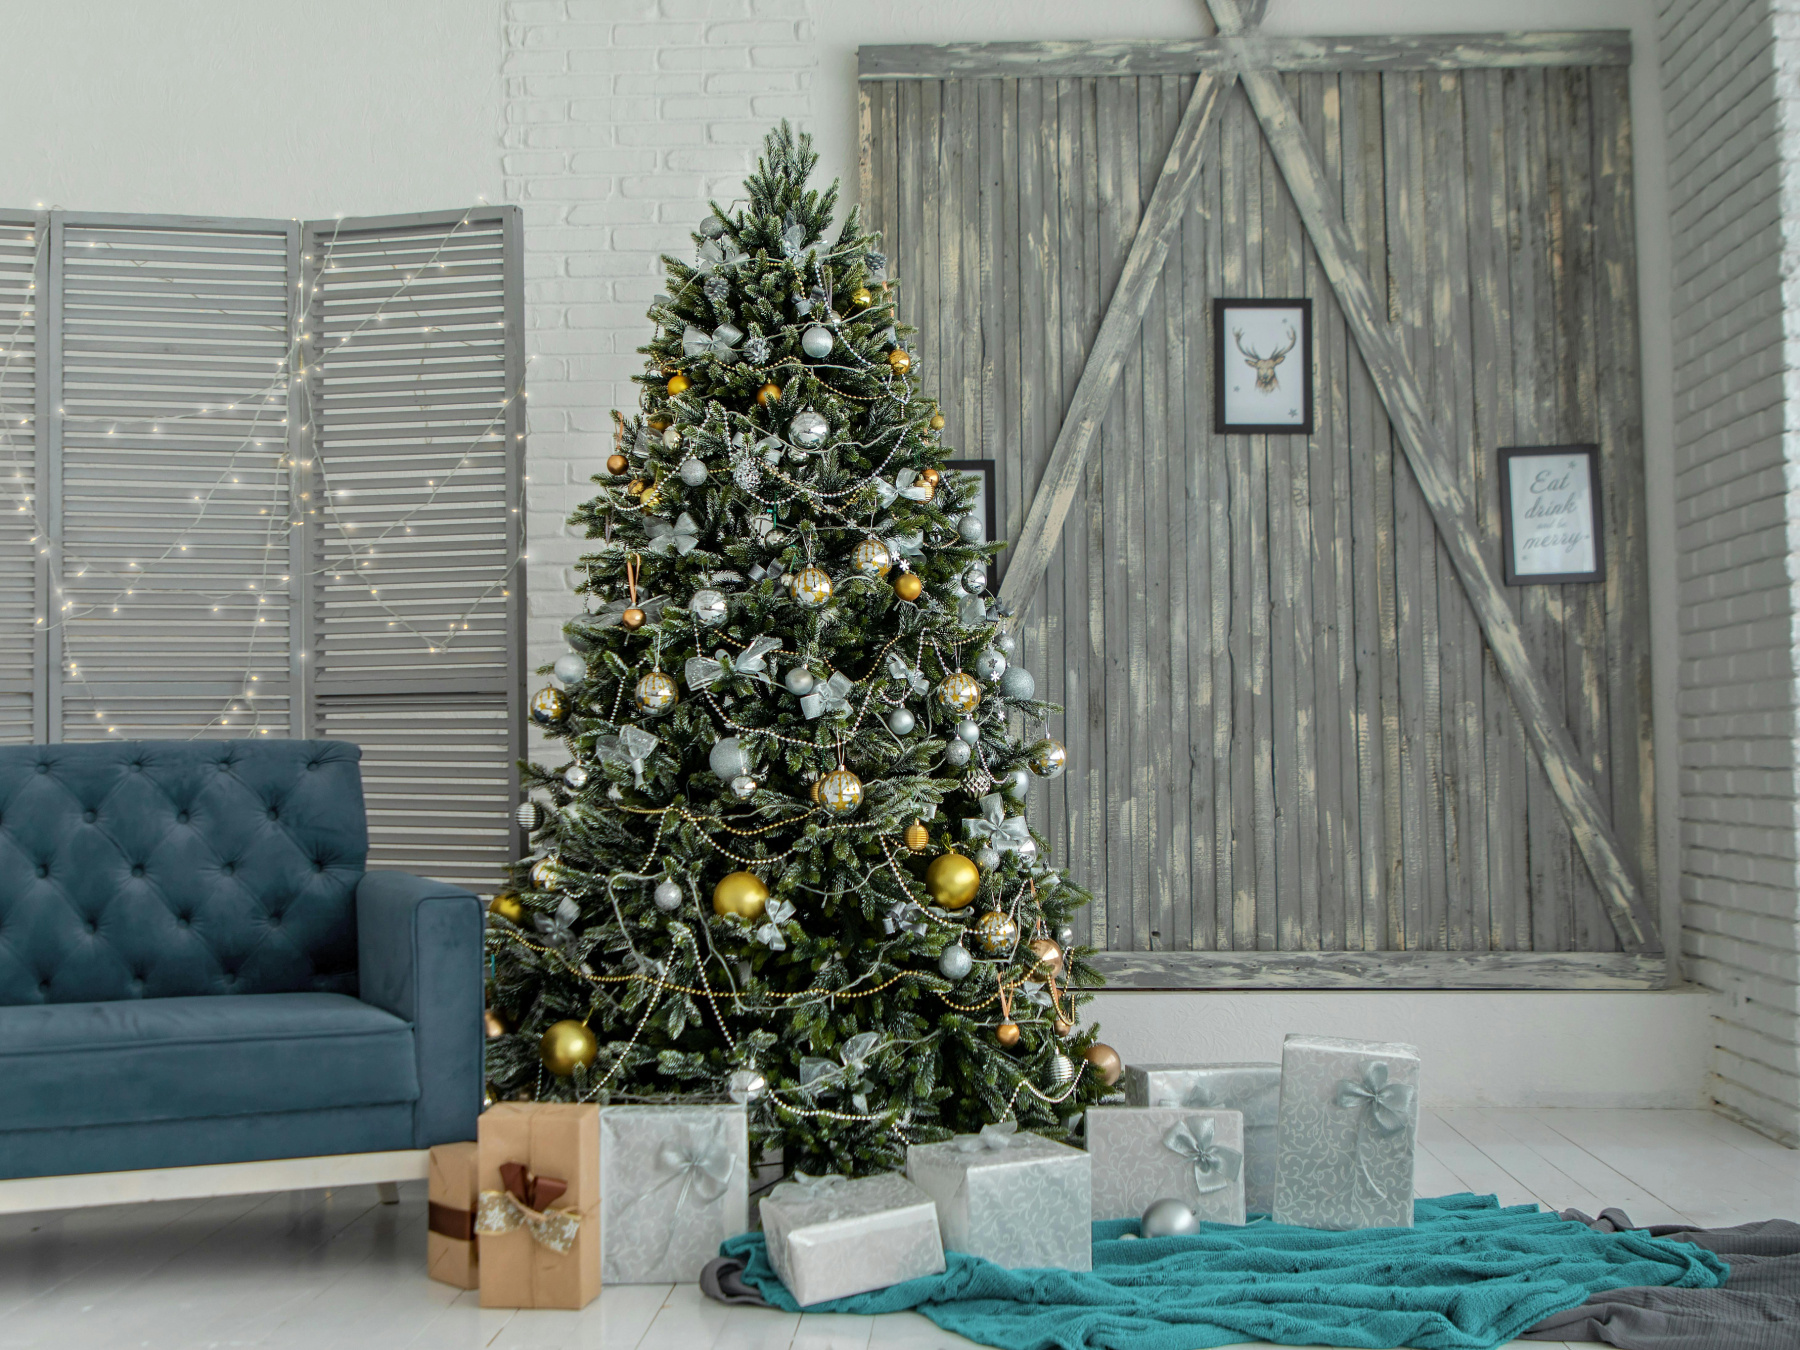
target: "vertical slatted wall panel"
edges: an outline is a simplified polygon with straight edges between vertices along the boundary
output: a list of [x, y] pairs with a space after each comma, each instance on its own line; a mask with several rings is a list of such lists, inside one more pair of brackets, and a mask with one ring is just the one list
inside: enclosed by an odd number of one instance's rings
[[[1033, 794], [1033, 823], [1097, 897], [1084, 922], [1110, 951], [1609, 951], [1618, 945], [1537, 763], [1247, 100], [1234, 90], [1209, 131], [1200, 181], [1124, 369], [1057, 554], [1021, 622], [1022, 654], [1065, 711], [1049, 730], [1069, 746], [1068, 774]], [[1508, 593], [1647, 891], [1655, 888], [1648, 763], [1646, 603], [1626, 93], [1621, 71], [1569, 69], [1294, 74], [1284, 77], [1442, 430], [1464, 452], [1457, 474], [1491, 558], [1500, 538], [1494, 451], [1503, 444], [1601, 443], [1609, 573], [1605, 586], [1526, 587]], [[926, 384], [943, 402], [946, 444], [997, 460], [1002, 533], [1018, 533], [1193, 77], [866, 80], [862, 85], [866, 202], [896, 261], [902, 318], [917, 325]], [[1210, 299], [1254, 295], [1312, 297], [1317, 430], [1311, 438], [1212, 434]]]
[[0, 742], [30, 742], [36, 738], [42, 687], [38, 593], [40, 589], [40, 546], [36, 522], [38, 382], [37, 302], [47, 251], [43, 217], [0, 215]]
[[292, 290], [288, 276], [293, 227], [274, 222], [208, 222], [72, 215], [56, 219], [53, 251], [61, 362], [55, 421], [60, 501], [57, 592], [51, 598], [53, 670], [60, 675], [61, 738], [286, 735], [289, 728], [287, 378]]
[[311, 646], [315, 733], [362, 744], [373, 861], [493, 890], [516, 853], [511, 817], [519, 755], [522, 616], [519, 491], [523, 420], [516, 219], [506, 211], [309, 224], [305, 247], [311, 296], [305, 392], [316, 454], [311, 485]]

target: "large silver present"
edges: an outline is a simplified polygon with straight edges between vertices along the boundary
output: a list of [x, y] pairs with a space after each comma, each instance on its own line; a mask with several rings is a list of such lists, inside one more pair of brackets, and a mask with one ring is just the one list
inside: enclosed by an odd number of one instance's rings
[[1180, 1107], [1091, 1107], [1086, 1114], [1086, 1139], [1093, 1170], [1093, 1215], [1100, 1220], [1139, 1217], [1156, 1199], [1177, 1198], [1188, 1204], [1202, 1221], [1242, 1225], [1246, 1220], [1243, 1169], [1243, 1116], [1237, 1111], [1195, 1111]]
[[602, 1284], [694, 1282], [725, 1239], [748, 1229], [749, 1148], [745, 1107], [739, 1105], [606, 1106], [599, 1111], [600, 1237]]
[[853, 1180], [833, 1175], [812, 1178], [800, 1173], [797, 1181], [778, 1184], [760, 1204], [769, 1262], [800, 1306], [807, 1306], [884, 1287], [946, 1270], [936, 1206], [930, 1197], [898, 1173]]
[[1411, 1045], [1292, 1035], [1284, 1039], [1276, 1194], [1273, 1216], [1280, 1223], [1335, 1230], [1412, 1225], [1413, 1219], [1414, 1163], [1418, 1115], [1419, 1052]]
[[1276, 1063], [1243, 1062], [1200, 1065], [1147, 1064], [1127, 1067], [1122, 1084], [1128, 1103], [1134, 1106], [1183, 1106], [1196, 1109], [1235, 1110], [1243, 1115], [1244, 1190], [1246, 1211], [1250, 1213], [1271, 1213], [1273, 1206], [1276, 1172], [1278, 1111], [1282, 1067]]
[[906, 1175], [935, 1201], [945, 1246], [1015, 1269], [1054, 1267], [1077, 1271], [1092, 1270], [1091, 1158], [1087, 1153], [1035, 1134], [1017, 1132], [1013, 1121], [939, 1143], [908, 1147]]

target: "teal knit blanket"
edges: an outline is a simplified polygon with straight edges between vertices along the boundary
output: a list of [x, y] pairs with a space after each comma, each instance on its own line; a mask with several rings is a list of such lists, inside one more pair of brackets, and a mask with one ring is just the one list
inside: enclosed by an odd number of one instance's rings
[[[1717, 1287], [1725, 1282], [1728, 1266], [1705, 1249], [1631, 1232], [1601, 1234], [1532, 1205], [1500, 1207], [1494, 1197], [1463, 1194], [1417, 1201], [1414, 1227], [1335, 1233], [1256, 1221], [1245, 1227], [1206, 1224], [1198, 1236], [1126, 1241], [1138, 1228], [1135, 1219], [1094, 1223], [1093, 1271], [1010, 1270], [961, 1253], [947, 1253], [948, 1271], [859, 1296], [814, 1305], [806, 1311], [866, 1314], [916, 1310], [946, 1330], [1003, 1350], [1197, 1350], [1256, 1339], [1290, 1345], [1486, 1350], [1601, 1291], [1632, 1286]], [[746, 1262], [742, 1277], [772, 1304], [792, 1312], [798, 1308], [767, 1260], [762, 1233], [747, 1233], [726, 1241], [720, 1254]]]

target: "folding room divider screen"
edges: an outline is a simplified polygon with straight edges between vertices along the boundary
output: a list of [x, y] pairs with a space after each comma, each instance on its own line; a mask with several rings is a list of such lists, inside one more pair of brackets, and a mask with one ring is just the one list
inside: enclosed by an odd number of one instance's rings
[[488, 207], [396, 217], [302, 222], [0, 210], [0, 740], [49, 742], [120, 738], [328, 736], [362, 745], [373, 861], [492, 890], [517, 848], [511, 813], [522, 746], [523, 612], [521, 477], [524, 430], [520, 233], [516, 207]]

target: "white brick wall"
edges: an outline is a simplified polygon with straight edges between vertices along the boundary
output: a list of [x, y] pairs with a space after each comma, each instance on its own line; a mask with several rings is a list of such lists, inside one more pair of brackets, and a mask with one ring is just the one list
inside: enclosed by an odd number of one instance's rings
[[527, 506], [530, 612], [528, 655], [534, 667], [562, 652], [561, 623], [581, 607], [571, 588], [584, 541], [564, 523], [573, 508], [593, 494], [590, 480], [611, 448], [610, 410], [636, 407], [637, 347], [650, 335], [645, 310], [661, 284], [660, 254], [683, 255], [709, 198], [729, 202], [738, 196], [767, 128], [784, 116], [803, 126], [810, 113], [816, 54], [806, 0], [506, 0], [504, 11], [505, 124], [502, 135], [506, 195], [524, 210], [530, 398]]
[[1800, 31], [1795, 0], [1663, 0], [1660, 36], [1670, 180], [1680, 658], [1679, 699], [1682, 944], [1692, 977], [1727, 994], [1716, 1028], [1711, 1094], [1720, 1107], [1791, 1143], [1800, 1143], [1800, 719], [1800, 609], [1795, 558], [1800, 546], [1800, 431], [1793, 409], [1800, 390], [1800, 237], [1782, 222], [1800, 220]]

